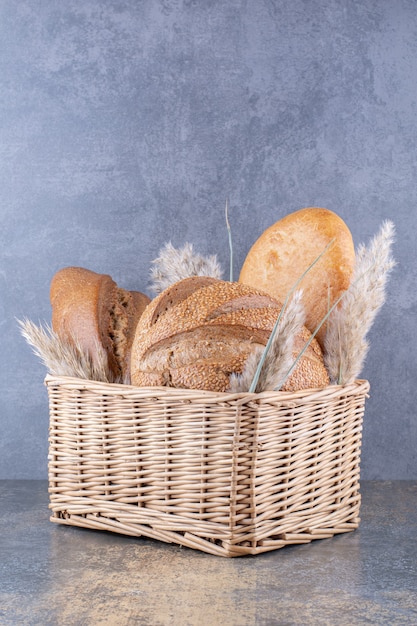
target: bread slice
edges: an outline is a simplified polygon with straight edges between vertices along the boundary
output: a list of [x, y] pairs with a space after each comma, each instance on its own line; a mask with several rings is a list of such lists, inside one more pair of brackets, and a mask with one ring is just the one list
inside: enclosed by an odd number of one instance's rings
[[98, 361], [103, 349], [108, 361], [108, 368], [114, 381], [130, 382], [130, 351], [137, 322], [150, 301], [149, 297], [140, 292], [128, 291], [118, 287], [109, 275], [99, 274], [87, 269], [78, 267], [68, 267], [60, 270], [53, 276], [50, 288], [50, 298], [52, 309], [52, 328], [64, 342], [75, 343], [94, 360]]
[[[178, 282], [164, 291], [149, 304], [138, 323], [131, 351], [131, 383], [140, 386], [165, 386], [216, 391], [228, 391], [231, 373], [241, 373], [248, 357], [256, 346], [265, 346], [282, 306], [269, 295], [243, 284], [204, 277], [192, 277]], [[288, 390], [325, 386], [329, 381], [319, 345], [313, 340], [283, 389]], [[296, 339], [295, 356], [301, 351], [311, 334], [305, 329]]]
[[[291, 213], [265, 230], [253, 245], [246, 257], [239, 276], [239, 282], [264, 290], [279, 301], [284, 302], [287, 295], [295, 283], [332, 240], [335, 240], [318, 262], [306, 275], [298, 287], [303, 290], [303, 303], [306, 314], [306, 326], [312, 333], [322, 320], [331, 306], [349, 286], [355, 261], [354, 245], [349, 228], [337, 214], [327, 209], [312, 207]], [[326, 330], [324, 324], [316, 336], [322, 347]]]

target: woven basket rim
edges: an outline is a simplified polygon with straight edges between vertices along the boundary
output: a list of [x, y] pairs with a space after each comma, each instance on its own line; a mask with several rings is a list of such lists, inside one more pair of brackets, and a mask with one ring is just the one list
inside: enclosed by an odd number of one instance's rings
[[211, 391], [158, 386], [146, 387], [135, 386], [127, 384], [102, 382], [66, 376], [60, 376], [47, 374], [44, 380], [46, 386], [62, 385], [76, 389], [84, 389], [97, 392], [125, 396], [167, 397], [172, 397], [176, 399], [204, 399], [208, 401], [228, 401], [268, 400], [275, 401], [280, 400], [284, 402], [298, 400], [315, 401], [319, 399], [336, 397], [343, 393], [369, 393], [370, 383], [365, 379], [357, 379], [351, 383], [343, 385], [329, 385], [325, 387], [305, 389], [293, 392], [289, 391], [266, 391], [258, 393], [241, 392], [237, 393], [227, 392], [217, 392]]

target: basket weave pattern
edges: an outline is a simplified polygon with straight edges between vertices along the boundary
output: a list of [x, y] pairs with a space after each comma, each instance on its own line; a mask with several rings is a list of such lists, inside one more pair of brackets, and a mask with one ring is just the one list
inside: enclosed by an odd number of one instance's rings
[[55, 522], [111, 531], [134, 536], [145, 536], [198, 549], [212, 554], [231, 557], [262, 552], [354, 530], [359, 524], [359, 475], [362, 420], [369, 385], [367, 381], [358, 381], [345, 387], [331, 386], [321, 390], [309, 390], [295, 393], [269, 392], [258, 394], [232, 394], [181, 390], [169, 388], [141, 388], [60, 377], [47, 376], [46, 380], [50, 405], [49, 482], [51, 518]]

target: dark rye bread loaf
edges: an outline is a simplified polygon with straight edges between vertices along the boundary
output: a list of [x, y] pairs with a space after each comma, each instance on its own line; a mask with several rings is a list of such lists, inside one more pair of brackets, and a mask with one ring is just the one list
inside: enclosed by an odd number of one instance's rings
[[99, 352], [104, 349], [108, 362], [108, 367], [114, 381], [130, 382], [130, 351], [136, 325], [150, 299], [144, 293], [120, 289], [110, 276], [79, 267], [68, 267], [58, 271], [52, 278], [50, 289], [50, 299], [52, 307], [52, 328], [63, 341], [75, 343], [94, 361], [99, 359]]
[[[131, 354], [131, 380], [133, 385], [144, 386], [165, 386], [216, 391], [228, 391], [231, 373], [241, 373], [248, 357], [257, 345], [265, 347], [282, 305], [268, 295], [238, 282], [229, 282], [207, 277], [192, 277], [175, 283], [152, 301], [143, 314], [137, 326]], [[328, 385], [328, 376], [323, 364], [322, 354], [317, 342], [313, 340], [282, 390], [291, 390]], [[297, 355], [311, 335], [305, 328], [296, 339], [294, 350]]]

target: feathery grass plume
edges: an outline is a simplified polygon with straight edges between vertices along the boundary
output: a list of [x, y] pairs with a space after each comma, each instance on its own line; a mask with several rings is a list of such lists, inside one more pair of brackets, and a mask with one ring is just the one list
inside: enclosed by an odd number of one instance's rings
[[325, 322], [326, 322], [333, 311], [337, 306], [343, 297], [346, 292], [343, 292], [336, 300], [318, 324], [314, 330], [293, 362], [283, 378], [279, 386], [275, 387], [275, 391], [278, 391], [282, 386], [293, 371], [297, 365], [297, 364], [310, 345]]
[[316, 264], [333, 244], [335, 240], [334, 237], [325, 247], [322, 251], [307, 268], [301, 275], [293, 285], [287, 294], [284, 302], [264, 350], [263, 354], [254, 373], [253, 380], [249, 389], [249, 392], [253, 393], [257, 387], [259, 378], [266, 358], [270, 349], [282, 317], [293, 294], [302, 280]]
[[386, 286], [389, 275], [396, 263], [391, 254], [391, 250], [394, 239], [395, 229], [394, 224], [388, 220], [381, 225], [380, 230], [372, 239], [367, 247], [362, 244], [358, 247], [352, 280], [348, 289], [344, 294], [339, 307], [335, 308], [328, 320], [324, 346], [324, 352], [325, 364], [333, 384], [347, 384], [354, 381], [360, 375], [369, 347], [366, 337], [374, 321], [376, 316], [386, 299]]
[[229, 267], [230, 265], [229, 274], [229, 278], [230, 282], [233, 282], [233, 246], [231, 229], [228, 217], [228, 199], [226, 199], [225, 212], [226, 225], [228, 232], [228, 236], [230, 256]]
[[260, 360], [264, 351], [264, 346], [256, 345], [246, 360], [244, 368], [240, 374], [234, 373], [231, 374], [229, 380], [230, 382], [228, 391], [235, 393], [248, 392], [250, 387]]
[[73, 345], [62, 341], [49, 325], [38, 326], [29, 320], [17, 320], [20, 327], [22, 335], [31, 347], [34, 353], [42, 362], [50, 374], [60, 376], [67, 376], [104, 382], [118, 382], [108, 367], [108, 360], [105, 351], [101, 346], [97, 347], [98, 360], [94, 362], [89, 355], [84, 353], [75, 341]]
[[157, 295], [173, 284], [178, 281], [192, 276], [207, 276], [221, 279], [223, 273], [215, 255], [206, 257], [194, 252], [193, 245], [187, 242], [183, 248], [176, 249], [169, 241], [159, 252], [159, 257], [154, 260], [150, 272], [150, 276], [152, 281], [150, 287]]
[[[305, 314], [302, 302], [302, 290], [295, 292], [279, 319], [279, 323], [276, 327], [276, 331], [271, 335], [272, 339], [261, 368], [254, 392], [260, 392], [274, 389], [281, 386], [287, 372], [293, 361], [293, 350], [295, 337], [301, 330], [305, 321]], [[249, 356], [241, 374], [232, 374], [230, 378], [230, 392], [247, 392], [251, 387], [259, 364], [265, 351], [264, 346], [255, 349]]]

